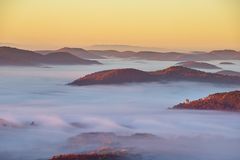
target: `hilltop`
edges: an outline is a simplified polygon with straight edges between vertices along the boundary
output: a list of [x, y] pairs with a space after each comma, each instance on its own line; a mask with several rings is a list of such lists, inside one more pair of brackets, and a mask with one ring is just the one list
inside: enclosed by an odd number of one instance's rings
[[130, 68], [122, 69], [116, 69], [108, 70], [97, 72], [87, 75], [72, 82], [70, 85], [76, 85], [80, 86], [89, 85], [106, 84], [104, 85], [111, 84], [135, 83], [146, 82], [160, 82], [165, 81], [163, 82], [178, 81], [186, 81], [205, 82], [212, 83], [235, 84], [240, 84], [240, 77], [234, 76], [223, 75], [215, 73], [209, 73], [179, 66], [174, 66], [166, 69], [151, 72], [147, 72], [135, 69]]

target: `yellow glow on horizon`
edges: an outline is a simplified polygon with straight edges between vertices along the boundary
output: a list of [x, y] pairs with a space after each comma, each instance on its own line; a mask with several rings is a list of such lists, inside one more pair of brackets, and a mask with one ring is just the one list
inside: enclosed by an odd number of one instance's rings
[[0, 0], [0, 43], [12, 43], [18, 46], [22, 46], [33, 49], [56, 48], [67, 46], [73, 46], [77, 47], [98, 44], [123, 44], [147, 46], [154, 46], [162, 48], [185, 50], [201, 50], [222, 49], [227, 48], [240, 50], [240, 10], [240, 2], [237, 0]]

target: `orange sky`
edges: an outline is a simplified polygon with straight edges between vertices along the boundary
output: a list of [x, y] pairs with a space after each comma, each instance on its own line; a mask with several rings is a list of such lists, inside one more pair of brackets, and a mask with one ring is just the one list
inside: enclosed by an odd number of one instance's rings
[[73, 47], [79, 47], [97, 44], [123, 44], [163, 48], [171, 50], [203, 50], [222, 49], [226, 48], [240, 50], [240, 0], [0, 0], [0, 43], [9, 43], [14, 46], [32, 49], [49, 49], [58, 48], [66, 46]]

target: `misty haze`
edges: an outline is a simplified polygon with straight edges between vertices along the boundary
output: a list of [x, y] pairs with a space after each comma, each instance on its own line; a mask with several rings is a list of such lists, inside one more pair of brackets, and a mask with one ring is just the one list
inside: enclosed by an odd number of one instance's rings
[[[161, 155], [167, 159], [175, 159], [180, 157], [194, 159], [204, 159], [210, 156], [214, 159], [238, 159], [239, 155], [238, 151], [240, 139], [239, 134], [240, 133], [239, 124], [240, 120], [239, 113], [229, 112], [213, 111], [169, 110], [170, 108], [186, 99], [194, 100], [204, 97], [209, 94], [219, 92], [230, 91], [239, 89], [239, 85], [231, 85], [189, 82], [149, 83], [136, 83], [105, 86], [106, 85], [86, 86], [78, 87], [65, 85], [69, 82], [86, 74], [105, 69], [109, 69], [131, 67], [148, 71], [163, 69], [176, 63], [174, 62], [167, 62], [136, 60], [126, 60], [109, 59], [100, 61], [105, 65], [101, 66], [96, 65], [86, 66], [62, 66], [36, 67], [2, 67], [0, 84], [1, 84], [1, 110], [0, 114], [1, 120], [1, 133], [0, 155], [6, 159], [47, 159], [54, 155], [96, 150], [99, 146], [87, 142], [82, 146], [69, 147], [68, 139], [76, 136], [82, 133], [95, 132], [110, 132], [120, 135], [129, 136], [136, 133], [141, 133], [152, 134], [161, 138], [159, 142], [155, 140], [147, 145], [148, 139], [144, 142], [133, 141], [130, 145], [124, 142], [118, 147], [125, 148], [135, 148], [135, 152], [158, 153], [161, 160]], [[234, 61], [236, 64], [233, 69], [232, 66], [221, 66], [225, 69], [231, 69], [240, 70], [240, 65], [239, 61]], [[211, 63], [218, 66], [218, 60]], [[109, 147], [113, 147], [112, 144], [103, 144]]]
[[0, 0], [0, 160], [240, 160], [240, 29], [240, 0], [234, 0], [103, 0]]

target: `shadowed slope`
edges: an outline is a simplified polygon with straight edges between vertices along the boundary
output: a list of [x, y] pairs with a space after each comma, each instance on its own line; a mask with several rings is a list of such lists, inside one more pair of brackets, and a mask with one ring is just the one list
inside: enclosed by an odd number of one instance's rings
[[6, 47], [0, 47], [0, 65], [4, 65], [21, 66], [37, 66], [45, 64], [62, 65], [82, 64], [100, 64], [99, 62], [95, 61], [82, 59], [73, 55], [69, 53], [64, 52], [60, 52], [50, 53], [46, 55], [42, 55], [38, 53], [31, 51], [14, 48]]
[[0, 47], [0, 65], [21, 65], [25, 66], [32, 65], [39, 65], [43, 56], [42, 55], [31, 51], [14, 48], [8, 47]]
[[219, 74], [232, 76], [236, 76], [240, 77], [240, 72], [233, 71], [229, 70], [223, 70], [215, 73]]

